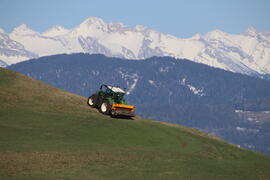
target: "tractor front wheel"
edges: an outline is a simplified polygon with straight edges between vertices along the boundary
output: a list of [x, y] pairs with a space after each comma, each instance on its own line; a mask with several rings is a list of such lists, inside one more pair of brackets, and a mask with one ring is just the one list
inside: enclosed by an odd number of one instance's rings
[[104, 100], [106, 101], [103, 101], [101, 105], [99, 111], [100, 109], [100, 112], [106, 115], [109, 115], [111, 111], [111, 106], [108, 101]]
[[87, 102], [90, 107], [95, 108], [97, 106], [96, 103], [96, 99], [94, 95], [93, 95], [89, 97]]

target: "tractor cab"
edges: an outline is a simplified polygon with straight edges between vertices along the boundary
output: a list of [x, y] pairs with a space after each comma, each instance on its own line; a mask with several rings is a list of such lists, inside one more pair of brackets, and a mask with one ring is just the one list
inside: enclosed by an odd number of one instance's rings
[[112, 86], [104, 85], [104, 84], [100, 86], [99, 96], [102, 96], [108, 98], [109, 101], [113, 104], [125, 104], [125, 102], [124, 95], [126, 94], [125, 90], [124, 90], [117, 86]]

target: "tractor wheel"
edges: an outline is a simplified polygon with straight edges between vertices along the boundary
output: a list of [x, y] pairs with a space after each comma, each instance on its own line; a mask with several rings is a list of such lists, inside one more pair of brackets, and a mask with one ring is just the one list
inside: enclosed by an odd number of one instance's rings
[[93, 95], [89, 97], [87, 103], [90, 107], [95, 108], [97, 106], [96, 101], [96, 99], [94, 95]]
[[99, 111], [100, 109], [100, 112], [106, 115], [109, 115], [111, 111], [111, 106], [107, 100], [104, 100], [101, 105]]

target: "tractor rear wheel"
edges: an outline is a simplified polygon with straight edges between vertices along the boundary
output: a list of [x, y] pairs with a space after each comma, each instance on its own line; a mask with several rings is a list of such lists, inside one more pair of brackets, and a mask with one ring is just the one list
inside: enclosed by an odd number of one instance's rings
[[109, 115], [111, 111], [111, 107], [110, 103], [106, 100], [104, 100], [101, 104], [100, 109], [99, 109], [101, 113], [106, 114], [104, 115]]
[[98, 105], [96, 103], [96, 99], [95, 95], [93, 95], [89, 97], [87, 102], [90, 107], [94, 108]]

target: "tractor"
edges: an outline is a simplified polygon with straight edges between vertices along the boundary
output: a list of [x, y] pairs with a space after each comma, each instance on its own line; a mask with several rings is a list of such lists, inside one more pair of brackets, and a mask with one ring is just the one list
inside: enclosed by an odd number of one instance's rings
[[111, 86], [103, 84], [100, 86], [100, 90], [95, 93], [89, 97], [87, 102], [90, 107], [99, 109], [99, 110], [102, 114], [109, 115], [113, 117], [119, 116], [123, 117], [127, 117], [130, 118], [135, 116], [134, 111], [135, 107], [132, 105], [126, 105], [125, 98], [124, 100], [124, 95], [126, 94], [125, 90], [124, 90], [118, 86]]

